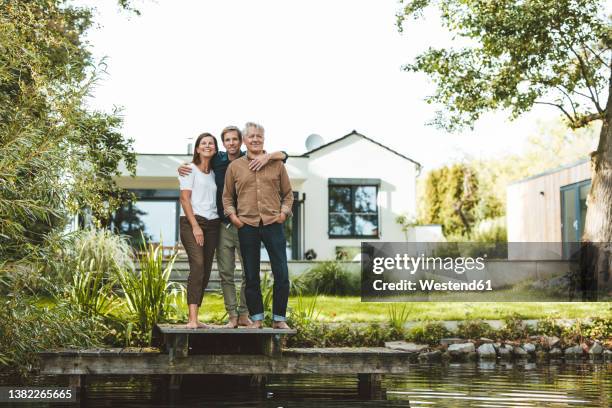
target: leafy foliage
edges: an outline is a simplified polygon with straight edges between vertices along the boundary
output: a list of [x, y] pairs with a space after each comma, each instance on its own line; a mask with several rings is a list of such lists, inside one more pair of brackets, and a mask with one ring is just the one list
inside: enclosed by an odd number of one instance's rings
[[487, 323], [479, 320], [466, 320], [458, 324], [456, 332], [457, 336], [466, 339], [471, 339], [475, 340], [479, 339], [483, 337], [488, 338], [494, 335], [494, 331], [491, 326]]
[[[514, 119], [536, 105], [550, 106], [559, 110], [570, 128], [577, 129], [600, 119], [602, 124], [598, 145], [591, 155], [593, 174], [583, 237], [584, 242], [610, 242], [612, 238], [611, 190], [612, 142], [612, 64], [610, 56], [612, 49], [612, 24], [602, 0], [567, 0], [552, 2], [545, 0], [501, 0], [497, 1], [431, 0], [400, 0], [404, 7], [397, 17], [400, 31], [409, 16], [420, 17], [430, 5], [439, 10], [442, 23], [463, 46], [448, 49], [430, 48], [416, 58], [414, 62], [405, 66], [405, 70], [422, 72], [434, 80], [437, 90], [426, 100], [441, 107], [433, 123], [450, 131], [473, 125], [486, 111], [507, 110]], [[611, 252], [607, 247], [590, 245], [588, 255], [581, 258], [582, 274], [603, 274]], [[609, 291], [611, 280], [598, 282], [592, 293]]]
[[351, 275], [344, 267], [341, 262], [335, 261], [326, 261], [319, 263], [301, 276], [298, 283], [304, 288], [304, 292], [312, 294], [315, 293], [333, 295], [352, 295], [360, 293], [360, 286], [359, 277]]
[[528, 337], [531, 333], [530, 327], [525, 324], [520, 316], [516, 314], [512, 314], [504, 317], [504, 326], [498, 331], [498, 335], [502, 338], [511, 339], [523, 339]]
[[62, 229], [69, 214], [81, 213], [86, 209], [98, 222], [103, 222], [117, 205], [129, 196], [115, 185], [112, 177], [119, 174], [119, 165], [122, 161], [128, 170], [135, 171], [135, 159], [130, 140], [125, 140], [119, 132], [121, 120], [116, 111], [111, 114], [86, 110], [85, 99], [104, 66], [94, 61], [83, 37], [93, 23], [90, 9], [74, 6], [68, 1], [33, 0], [26, 2], [4, 1], [0, 7], [0, 171], [0, 257], [7, 268], [15, 262], [42, 259], [47, 253], [50, 235]]
[[438, 344], [441, 339], [450, 336], [450, 331], [445, 327], [443, 323], [439, 322], [428, 322], [414, 327], [408, 332], [407, 339], [415, 342], [433, 345]]
[[476, 219], [476, 209], [479, 201], [478, 190], [478, 184], [476, 176], [472, 169], [462, 164], [457, 164], [430, 171], [427, 178], [424, 198], [426, 202], [423, 222], [431, 224], [441, 224], [445, 235], [457, 234], [466, 236], [472, 229]]
[[51, 307], [39, 307], [30, 299], [17, 296], [8, 298], [3, 298], [0, 304], [0, 366], [5, 370], [15, 371], [22, 375], [26, 375], [28, 371], [37, 361], [36, 352], [48, 349], [59, 348], [81, 348], [97, 346], [101, 345], [104, 337], [108, 332], [108, 328], [100, 317], [94, 316], [87, 316], [67, 302], [61, 302]]
[[405, 6], [398, 16], [398, 26], [401, 30], [409, 17], [419, 18], [425, 9], [435, 5], [440, 12], [442, 24], [467, 45], [454, 49], [439, 49], [431, 48], [416, 58], [415, 62], [405, 66], [405, 70], [424, 72], [436, 82], [437, 90], [427, 101], [444, 107], [435, 120], [435, 124], [450, 130], [473, 125], [486, 111], [508, 108], [513, 118], [529, 110], [535, 104], [547, 104], [560, 109], [571, 127], [578, 128], [593, 120], [601, 118], [605, 107], [601, 105], [600, 94], [607, 86], [610, 73], [610, 61], [606, 53], [612, 45], [612, 31], [601, 0], [569, 0], [553, 2], [542, 0], [520, 1], [513, 0], [481, 1], [443, 0], [434, 2], [430, 0], [401, 1]]

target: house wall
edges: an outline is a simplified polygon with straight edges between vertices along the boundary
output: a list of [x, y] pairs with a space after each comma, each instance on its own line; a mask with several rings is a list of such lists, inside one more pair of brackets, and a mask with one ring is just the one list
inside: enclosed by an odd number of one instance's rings
[[416, 214], [416, 165], [409, 161], [386, 149], [358, 136], [351, 136], [316, 152], [311, 153], [307, 161], [307, 177], [299, 191], [306, 193], [305, 208], [305, 221], [304, 250], [314, 249], [319, 259], [331, 259], [335, 257], [335, 247], [340, 246], [360, 246], [362, 239], [328, 238], [328, 178], [381, 178], [381, 185], [378, 193], [379, 219], [380, 241], [406, 241], [406, 235], [395, 221], [396, 217], [404, 213], [411, 215]]
[[561, 208], [560, 187], [586, 180], [591, 178], [590, 162], [586, 161], [573, 166], [563, 168], [558, 171], [529, 179], [512, 184], [507, 187], [507, 218], [508, 242], [562, 242], [561, 227]]

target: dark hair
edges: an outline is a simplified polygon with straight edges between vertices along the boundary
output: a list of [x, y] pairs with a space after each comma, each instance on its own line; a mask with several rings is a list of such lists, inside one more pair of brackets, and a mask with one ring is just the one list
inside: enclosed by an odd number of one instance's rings
[[241, 143], [242, 141], [242, 133], [238, 127], [234, 126], [228, 126], [224, 128], [221, 133], [221, 139], [223, 143], [225, 134], [231, 131], [233, 131], [237, 132], [238, 138]]
[[213, 140], [215, 147], [215, 151], [216, 149], [215, 156], [219, 151], [217, 139], [210, 133], [206, 132], [201, 134], [197, 137], [194, 147], [194, 152], [192, 162], [197, 165], [199, 165], [201, 161], [200, 157], [197, 151], [199, 145], [202, 139], [206, 137], [211, 137]]

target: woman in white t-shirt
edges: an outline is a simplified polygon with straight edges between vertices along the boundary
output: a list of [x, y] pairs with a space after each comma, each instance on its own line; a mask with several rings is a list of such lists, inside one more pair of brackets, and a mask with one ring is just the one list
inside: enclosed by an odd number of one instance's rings
[[207, 328], [208, 326], [198, 321], [198, 312], [202, 302], [204, 292], [210, 277], [215, 250], [218, 242], [220, 222], [216, 204], [216, 191], [215, 176], [211, 166], [213, 157], [218, 153], [218, 143], [215, 137], [209, 133], [203, 133], [197, 138], [194, 149], [193, 160], [191, 164], [192, 172], [184, 176], [179, 176], [180, 188], [181, 215], [179, 224], [180, 228], [180, 238], [188, 256], [190, 271], [187, 286], [187, 300], [189, 311], [189, 320], [186, 328]]

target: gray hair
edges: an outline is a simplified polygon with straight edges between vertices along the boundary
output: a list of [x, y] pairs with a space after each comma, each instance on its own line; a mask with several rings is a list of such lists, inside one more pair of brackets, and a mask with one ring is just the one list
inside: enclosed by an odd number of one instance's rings
[[253, 122], [247, 122], [244, 127], [243, 134], [245, 136], [246, 136], [249, 128], [254, 128], [257, 130], [261, 131], [262, 134], [266, 133], [265, 132], [264, 127], [261, 125], [257, 123]]

